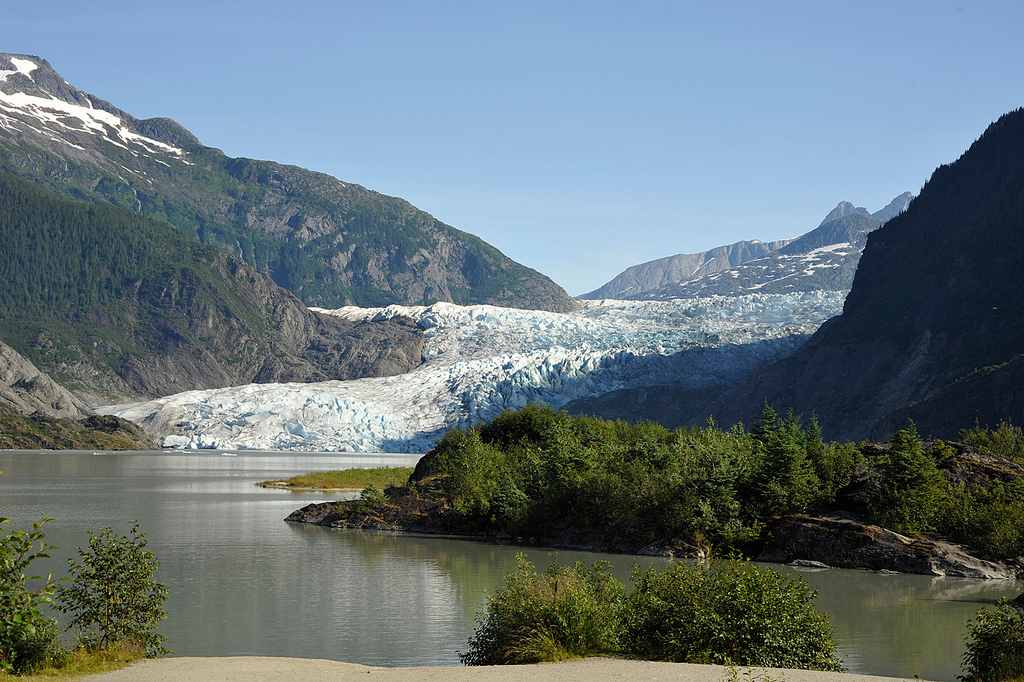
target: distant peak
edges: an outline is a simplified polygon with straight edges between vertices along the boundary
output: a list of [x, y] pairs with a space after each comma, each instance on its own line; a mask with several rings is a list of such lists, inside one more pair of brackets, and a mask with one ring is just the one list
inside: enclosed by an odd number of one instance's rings
[[910, 192], [904, 192], [896, 197], [884, 207], [872, 214], [872, 216], [884, 223], [903, 212], [914, 198], [914, 194]]
[[849, 215], [856, 214], [871, 215], [865, 208], [856, 206], [848, 201], [841, 201], [838, 205], [827, 214], [820, 224], [821, 225], [840, 219]]

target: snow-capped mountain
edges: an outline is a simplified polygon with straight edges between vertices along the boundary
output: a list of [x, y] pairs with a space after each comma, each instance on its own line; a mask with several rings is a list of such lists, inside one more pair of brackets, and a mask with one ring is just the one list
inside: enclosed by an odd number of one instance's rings
[[171, 225], [205, 243], [221, 245], [310, 305], [455, 302], [485, 303], [551, 310], [570, 310], [575, 304], [562, 288], [543, 275], [512, 260], [483, 240], [447, 225], [406, 202], [324, 174], [274, 162], [231, 157], [203, 144], [183, 126], [168, 118], [137, 119], [121, 109], [68, 83], [42, 57], [0, 53], [0, 169], [81, 201], [112, 204]]
[[423, 365], [399, 376], [306, 384], [257, 384], [206, 391], [192, 391], [157, 400], [100, 409], [139, 423], [169, 446], [196, 448], [240, 448], [345, 451], [425, 451], [446, 429], [487, 419], [504, 410], [540, 401], [557, 407], [575, 399], [630, 387], [674, 383], [695, 388], [735, 381], [761, 363], [791, 353], [821, 322], [840, 311], [844, 295], [838, 292], [805, 292], [793, 294], [763, 294], [670, 301], [592, 301], [570, 314], [493, 307], [438, 304], [426, 307], [346, 308], [318, 312], [355, 321], [382, 320], [397, 316], [414, 319], [425, 336]]
[[824, 290], [831, 291], [849, 291], [868, 234], [906, 209], [914, 195], [905, 192], [874, 213], [845, 201], [838, 204], [815, 229], [795, 239], [772, 242], [741, 242], [698, 254], [684, 254], [656, 260], [629, 268], [602, 287], [581, 297], [587, 299], [607, 297], [643, 300], [660, 300], [718, 295], [742, 295], [754, 292], [771, 293]]

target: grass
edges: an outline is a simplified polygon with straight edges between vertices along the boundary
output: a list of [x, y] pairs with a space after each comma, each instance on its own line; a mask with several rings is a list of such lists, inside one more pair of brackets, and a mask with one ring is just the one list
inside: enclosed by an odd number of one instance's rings
[[60, 679], [68, 679], [80, 676], [107, 672], [123, 668], [130, 664], [143, 658], [145, 652], [138, 646], [120, 645], [96, 651], [77, 649], [68, 653], [66, 661], [59, 667], [51, 666], [38, 670], [30, 675], [10, 675], [0, 672], [0, 681], [21, 682]]
[[264, 481], [258, 485], [263, 487], [284, 488], [295, 490], [331, 490], [360, 491], [372, 485], [382, 490], [388, 487], [406, 485], [413, 471], [412, 467], [379, 467], [377, 468], [358, 468], [332, 471], [312, 472], [292, 477], [286, 480]]

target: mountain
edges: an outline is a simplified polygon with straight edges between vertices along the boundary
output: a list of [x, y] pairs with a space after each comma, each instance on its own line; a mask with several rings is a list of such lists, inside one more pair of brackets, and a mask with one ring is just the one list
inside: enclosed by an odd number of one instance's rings
[[9, 346], [0, 341], [0, 413], [29, 415], [38, 414], [53, 417], [79, 419], [89, 414], [89, 410], [83, 402], [57, 383]]
[[0, 338], [79, 396], [96, 403], [155, 397], [192, 389], [211, 388], [262, 381], [312, 381], [386, 375], [405, 372], [421, 363], [422, 336], [409, 320], [355, 322], [319, 315], [307, 309], [296, 297], [222, 248], [201, 244], [191, 236], [117, 206], [73, 201], [0, 171], [0, 282]]
[[[699, 423], [711, 413], [721, 424], [754, 417], [764, 401], [805, 414], [818, 414], [829, 437], [847, 439], [887, 435], [911, 418], [926, 435], [949, 436], [973, 424], [996, 425], [1001, 419], [1024, 424], [1024, 299], [1021, 295], [1021, 274], [1024, 270], [1024, 110], [1018, 109], [1001, 117], [954, 163], [939, 167], [907, 210], [870, 234], [842, 314], [826, 322], [796, 354], [759, 370], [751, 379], [731, 389], [700, 393], [674, 388], [674, 421]], [[638, 408], [641, 402], [635, 394], [629, 397]]]
[[569, 310], [574, 303], [562, 289], [546, 277], [515, 262], [479, 238], [446, 225], [408, 203], [320, 173], [268, 161], [228, 157], [218, 150], [201, 144], [187, 129], [167, 118], [137, 119], [107, 102], [68, 84], [43, 58], [0, 53], [0, 168], [78, 199], [119, 206], [146, 217], [164, 221], [205, 243], [224, 245], [258, 272], [265, 273], [308, 305], [335, 307], [346, 305], [427, 304], [439, 301], [478, 303], [551, 310]]
[[581, 298], [620, 298], [652, 300], [678, 298], [694, 298], [715, 295], [740, 295], [753, 292], [774, 293], [821, 290], [844, 291], [849, 289], [868, 234], [905, 209], [914, 195], [905, 192], [874, 213], [844, 201], [829, 212], [819, 226], [796, 239], [765, 243], [756, 241], [741, 242], [702, 253], [678, 255], [631, 267], [607, 284]]
[[751, 240], [718, 247], [701, 253], [679, 254], [642, 263], [628, 268], [600, 288], [580, 296], [580, 298], [592, 300], [607, 299], [628, 299], [643, 300], [651, 293], [672, 285], [728, 270], [742, 263], [766, 256], [787, 242], [763, 242]]

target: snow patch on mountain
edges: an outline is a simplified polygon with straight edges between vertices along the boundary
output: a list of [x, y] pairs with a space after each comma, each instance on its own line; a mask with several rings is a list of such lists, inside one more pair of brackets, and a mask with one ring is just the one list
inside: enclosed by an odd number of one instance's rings
[[[91, 106], [87, 107], [50, 96], [42, 97], [22, 92], [5, 93], [0, 90], [0, 109], [8, 113], [29, 117], [40, 123], [50, 133], [55, 133], [55, 128], [80, 133], [88, 133], [99, 136], [112, 144], [134, 153], [126, 144], [131, 144], [151, 153], [163, 152], [176, 157], [184, 156], [186, 152], [179, 148], [137, 133], [130, 130], [117, 115]], [[4, 114], [5, 127], [15, 123], [21, 123], [39, 132], [28, 123]], [[125, 145], [110, 138], [110, 133], [116, 135]], [[19, 65], [19, 71], [24, 72]]]
[[9, 60], [15, 68], [12, 70], [0, 70], [0, 82], [6, 81], [8, 77], [19, 73], [29, 78], [34, 80], [32, 76], [32, 72], [38, 69], [38, 65], [30, 60], [16, 57], [11, 57]]
[[147, 402], [107, 407], [101, 411], [137, 421], [162, 438], [165, 446], [195, 448], [418, 452], [428, 449], [447, 429], [486, 420], [505, 410], [538, 401], [558, 407], [572, 400], [624, 388], [670, 383], [696, 387], [734, 380], [760, 362], [791, 352], [823, 321], [841, 311], [844, 295], [837, 292], [805, 292], [665, 301], [586, 301], [579, 310], [564, 314], [480, 305], [468, 306], [440, 303], [430, 306], [351, 307], [317, 312], [353, 320], [387, 319], [398, 315], [414, 319], [425, 337], [424, 364], [400, 376], [304, 384], [256, 384], [212, 390], [192, 391]]

